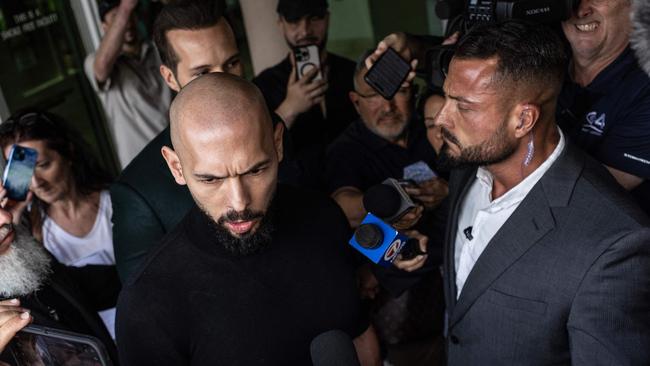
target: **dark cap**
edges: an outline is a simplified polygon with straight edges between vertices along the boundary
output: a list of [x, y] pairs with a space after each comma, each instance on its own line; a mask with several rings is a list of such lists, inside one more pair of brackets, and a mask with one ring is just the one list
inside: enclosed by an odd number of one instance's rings
[[328, 9], [328, 0], [278, 0], [277, 13], [290, 22], [298, 21], [301, 18], [305, 16], [324, 16]]
[[98, 10], [100, 18], [100, 19], [103, 23], [106, 14], [111, 10], [120, 5], [120, 0], [98, 0]]

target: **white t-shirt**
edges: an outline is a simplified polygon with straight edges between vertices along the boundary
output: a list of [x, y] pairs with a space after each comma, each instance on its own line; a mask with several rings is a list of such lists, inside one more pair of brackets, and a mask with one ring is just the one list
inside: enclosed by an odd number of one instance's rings
[[[112, 234], [112, 206], [109, 191], [105, 190], [100, 193], [100, 202], [95, 222], [90, 232], [84, 237], [74, 236], [64, 230], [46, 215], [43, 224], [43, 240], [45, 248], [61, 263], [68, 266], [79, 267], [87, 265], [115, 265]], [[99, 311], [99, 314], [113, 338], [115, 338], [114, 326], [115, 318], [115, 308]]]

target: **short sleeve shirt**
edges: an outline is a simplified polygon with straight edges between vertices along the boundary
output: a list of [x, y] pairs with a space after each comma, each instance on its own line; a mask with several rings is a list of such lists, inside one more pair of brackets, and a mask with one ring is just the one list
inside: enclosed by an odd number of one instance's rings
[[115, 148], [121, 167], [124, 168], [139, 152], [150, 141], [168, 125], [168, 110], [171, 100], [171, 91], [165, 83], [159, 72], [160, 60], [153, 44], [144, 42], [139, 59], [123, 55], [119, 56], [108, 79], [100, 85], [96, 81], [93, 66], [95, 59], [95, 53], [89, 54], [85, 61], [84, 68], [86, 75], [103, 106]]
[[641, 69], [633, 51], [628, 47], [614, 62], [607, 67], [587, 87], [581, 87], [567, 78], [558, 100], [557, 119], [559, 124], [567, 134], [569, 139], [602, 163], [616, 169], [645, 179], [645, 181], [631, 192], [641, 207], [650, 215], [650, 149], [650, 77]]
[[650, 178], [650, 78], [640, 67], [632, 50], [628, 47], [615, 61], [606, 68], [587, 87], [582, 87], [567, 78], [558, 101], [558, 122], [571, 140], [602, 163], [617, 169], [645, 179]]

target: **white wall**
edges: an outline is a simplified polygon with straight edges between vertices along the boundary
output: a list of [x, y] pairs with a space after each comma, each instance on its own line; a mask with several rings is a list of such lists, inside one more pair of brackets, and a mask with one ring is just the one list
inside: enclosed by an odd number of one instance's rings
[[288, 54], [289, 50], [281, 31], [277, 24], [278, 16], [276, 12], [277, 0], [239, 0], [242, 12], [246, 34], [251, 55], [254, 73], [256, 75], [265, 69], [276, 64], [280, 61]]

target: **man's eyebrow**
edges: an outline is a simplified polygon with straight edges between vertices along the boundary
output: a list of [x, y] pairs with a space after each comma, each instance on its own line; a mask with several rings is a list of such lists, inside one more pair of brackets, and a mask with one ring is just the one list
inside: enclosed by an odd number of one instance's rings
[[194, 173], [194, 177], [200, 180], [210, 180], [214, 179], [218, 180], [227, 178], [227, 176], [217, 176], [212, 174]]
[[210, 65], [205, 64], [201, 65], [195, 66], [191, 68], [190, 67], [190, 71], [197, 71], [203, 69], [209, 68], [212, 66]]
[[270, 159], [267, 159], [258, 163], [257, 163], [250, 168], [240, 174], [243, 175], [244, 175], [256, 170], [262, 168], [270, 163]]
[[238, 52], [227, 59], [223, 64], [227, 64], [230, 63], [235, 60], [241, 58], [241, 54]]
[[473, 101], [461, 96], [455, 96], [447, 94], [446, 95], [447, 97], [453, 100], [459, 101], [465, 103], [471, 104], [475, 104], [478, 102], [474, 101]]
[[[228, 178], [230, 176], [220, 176], [212, 174], [204, 173], [193, 173], [194, 177], [200, 180], [209, 180], [213, 179], [217, 180], [224, 179]], [[265, 166], [269, 164], [271, 160], [267, 159], [257, 163], [243, 172], [239, 174], [239, 176], [248, 174]]]

